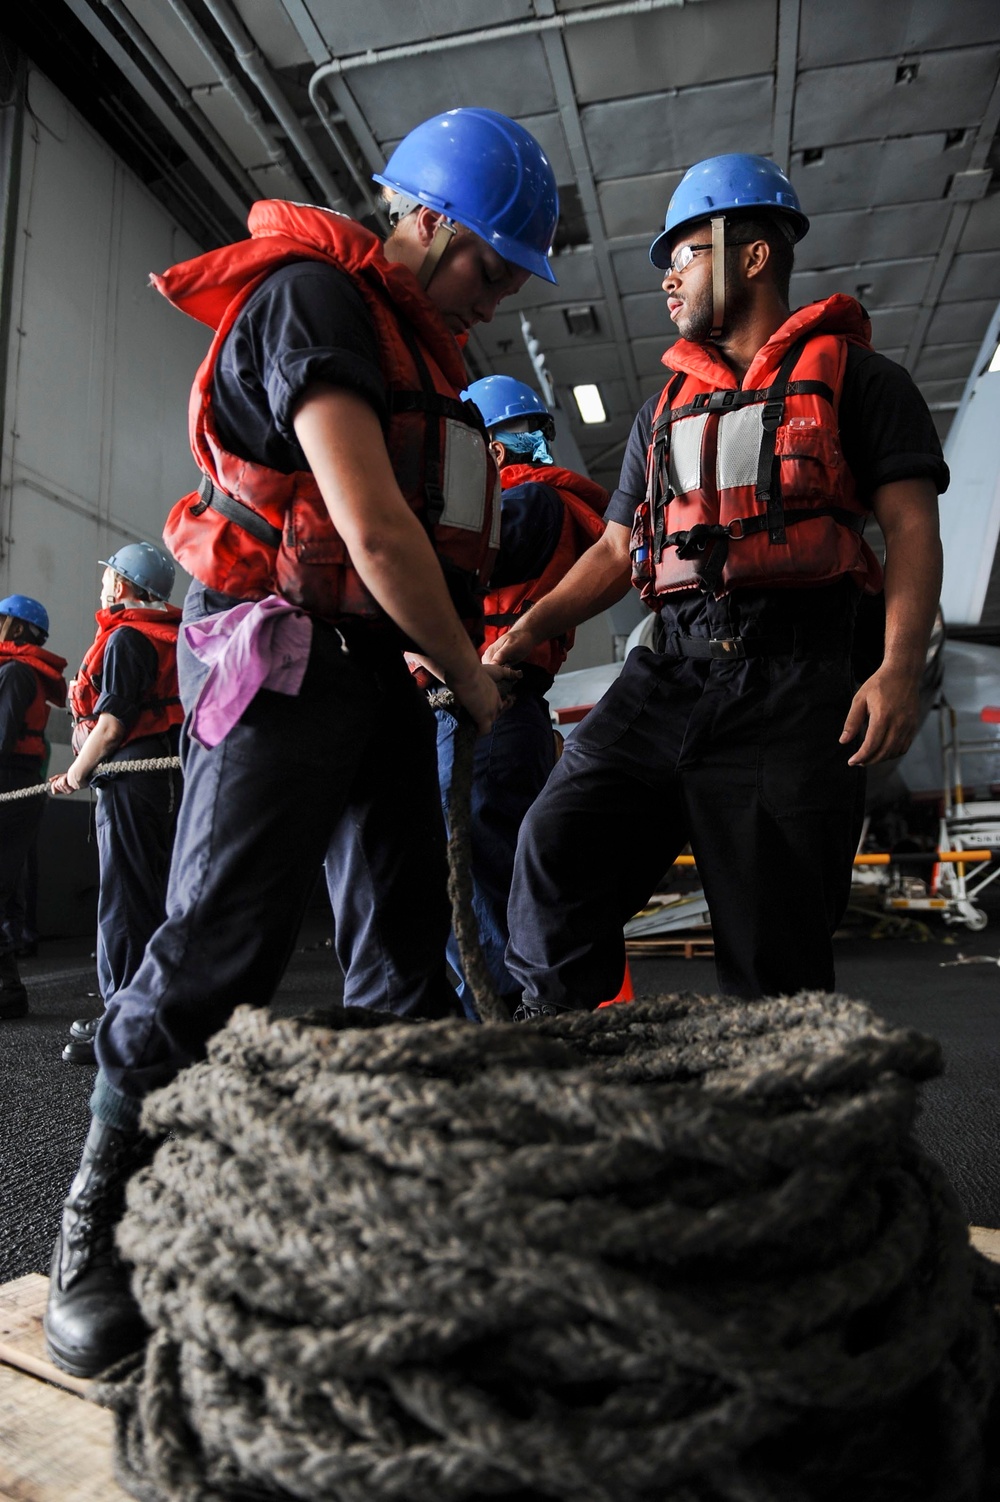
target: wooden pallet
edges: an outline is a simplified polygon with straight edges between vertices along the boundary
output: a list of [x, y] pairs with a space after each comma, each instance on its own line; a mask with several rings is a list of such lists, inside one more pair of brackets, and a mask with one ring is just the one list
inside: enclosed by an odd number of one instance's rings
[[683, 935], [630, 939], [626, 941], [626, 955], [631, 958], [666, 958], [671, 957], [689, 959], [714, 957], [714, 942], [711, 936]]
[[114, 1481], [111, 1458], [113, 1419], [110, 1413], [84, 1400], [89, 1384], [59, 1371], [46, 1357], [41, 1323], [48, 1291], [48, 1279], [30, 1274], [0, 1287], [0, 1502], [128, 1502], [128, 1496]]
[[[49, 1280], [31, 1274], [0, 1287], [0, 1502], [130, 1502], [127, 1494], [114, 1481], [112, 1465], [112, 1414], [85, 1400], [89, 1384], [59, 1371], [45, 1356], [42, 1322]], [[971, 1227], [969, 1240], [985, 1255], [1000, 1263], [1000, 1229]]]

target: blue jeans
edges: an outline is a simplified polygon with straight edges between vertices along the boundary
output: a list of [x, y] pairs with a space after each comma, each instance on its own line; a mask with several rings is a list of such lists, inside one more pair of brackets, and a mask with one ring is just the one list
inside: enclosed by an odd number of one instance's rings
[[[483, 954], [495, 988], [502, 997], [520, 999], [521, 986], [508, 971], [504, 959], [508, 938], [506, 914], [518, 835], [523, 818], [545, 784], [554, 764], [554, 737], [547, 705], [540, 693], [522, 692], [502, 713], [490, 734], [478, 739], [475, 746], [471, 812], [473, 907]], [[439, 709], [437, 716], [438, 777], [445, 811], [452, 778], [457, 722], [453, 714]], [[460, 979], [458, 994], [469, 1017], [475, 1015], [462, 970], [454, 931], [450, 932], [446, 957]]]

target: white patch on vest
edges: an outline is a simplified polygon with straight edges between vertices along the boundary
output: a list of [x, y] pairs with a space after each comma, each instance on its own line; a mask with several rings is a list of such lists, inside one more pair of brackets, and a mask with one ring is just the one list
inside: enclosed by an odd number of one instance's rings
[[489, 547], [494, 550], [499, 550], [501, 533], [502, 495], [502, 487], [499, 472], [497, 472], [494, 487], [492, 501], [492, 514]]
[[[485, 523], [487, 449], [479, 433], [457, 420], [445, 419], [444, 456], [442, 486], [445, 502], [439, 524], [480, 533]], [[499, 518], [499, 504], [493, 513]]]
[[670, 483], [674, 494], [683, 494], [689, 491], [699, 489], [701, 484], [701, 455], [702, 439], [707, 413], [682, 419], [671, 426], [669, 470]]
[[717, 456], [717, 484], [719, 489], [755, 485], [761, 444], [763, 403], [757, 404], [723, 413], [719, 425]]

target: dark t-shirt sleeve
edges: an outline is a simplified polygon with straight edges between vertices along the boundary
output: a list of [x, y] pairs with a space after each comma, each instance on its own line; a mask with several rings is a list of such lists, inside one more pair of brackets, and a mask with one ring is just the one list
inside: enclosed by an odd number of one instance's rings
[[939, 494], [948, 488], [949, 473], [928, 405], [906, 369], [877, 352], [849, 346], [840, 409], [840, 432], [844, 457], [855, 478], [860, 499], [869, 503], [873, 492], [884, 484], [907, 479], [931, 479]]
[[102, 688], [94, 710], [95, 715], [108, 712], [123, 724], [127, 734], [135, 726], [144, 700], [149, 698], [157, 678], [157, 653], [151, 642], [139, 631], [123, 625], [112, 633], [106, 648], [102, 667]]
[[22, 662], [8, 661], [0, 666], [0, 754], [11, 754], [19, 736], [27, 711], [35, 696], [37, 686], [36, 677], [32, 669]]
[[538, 579], [550, 561], [560, 534], [563, 516], [563, 505], [557, 492], [543, 483], [531, 482], [502, 491], [500, 549], [490, 582], [491, 588], [495, 589]]
[[645, 477], [646, 457], [649, 444], [653, 417], [659, 399], [658, 395], [648, 399], [637, 415], [627, 441], [618, 485], [612, 494], [605, 512], [605, 521], [619, 523], [631, 528], [635, 509], [644, 496], [646, 485]]
[[220, 350], [212, 385], [212, 404], [221, 440], [236, 453], [285, 473], [308, 467], [292, 426], [297, 405], [306, 389], [315, 382], [326, 382], [358, 392], [383, 420], [387, 401], [374, 322], [362, 296], [347, 275], [324, 263], [298, 262], [274, 272], [248, 301]]

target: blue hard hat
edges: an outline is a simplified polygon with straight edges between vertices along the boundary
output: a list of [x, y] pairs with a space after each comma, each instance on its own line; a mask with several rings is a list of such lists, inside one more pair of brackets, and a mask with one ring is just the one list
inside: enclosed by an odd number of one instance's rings
[[664, 231], [653, 241], [649, 254], [652, 265], [666, 270], [671, 260], [671, 243], [677, 231], [687, 225], [729, 212], [762, 210], [782, 216], [793, 232], [794, 242], [800, 240], [808, 231], [809, 221], [802, 210], [795, 189], [782, 169], [771, 158], [746, 154], [728, 154], [705, 159], [688, 170], [675, 190], [668, 206]]
[[410, 131], [394, 150], [382, 174], [374, 174], [374, 180], [456, 220], [486, 241], [501, 257], [553, 283], [556, 279], [547, 260], [558, 218], [558, 193], [553, 169], [538, 142], [525, 128], [502, 114], [484, 108], [459, 108], [432, 117]]
[[49, 619], [47, 611], [41, 603], [33, 598], [18, 594], [15, 594], [0, 600], [0, 615], [12, 617], [27, 622], [42, 631], [47, 638], [49, 632]]
[[159, 549], [147, 542], [127, 544], [119, 549], [106, 560], [100, 559], [99, 563], [111, 569], [134, 585], [160, 600], [168, 599], [174, 584], [175, 570], [173, 562]]
[[524, 418], [541, 418], [535, 425], [550, 437], [554, 436], [554, 420], [539, 396], [531, 387], [516, 379], [503, 375], [492, 375], [473, 382], [462, 394], [463, 399], [471, 400], [481, 413], [485, 426], [490, 430], [504, 423]]

